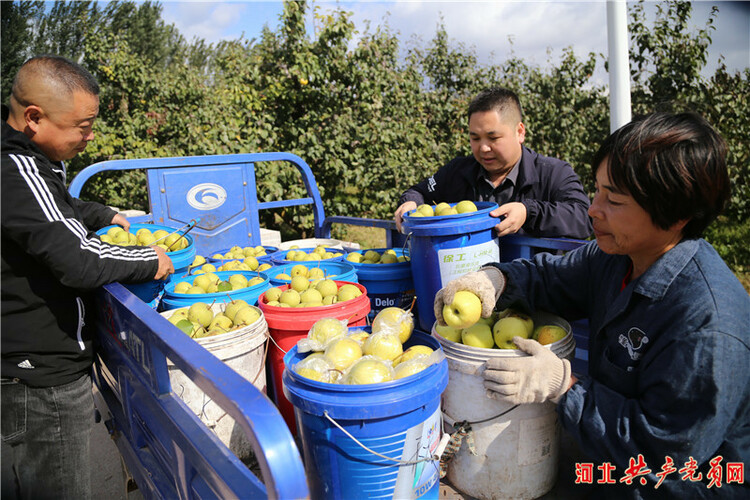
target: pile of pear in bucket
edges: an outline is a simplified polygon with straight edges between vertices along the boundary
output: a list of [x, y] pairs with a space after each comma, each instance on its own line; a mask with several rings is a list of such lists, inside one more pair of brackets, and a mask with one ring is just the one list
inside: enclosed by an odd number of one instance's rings
[[451, 205], [445, 202], [438, 203], [437, 205], [433, 206], [426, 204], [419, 205], [415, 210], [408, 214], [412, 217], [424, 217], [443, 216], [477, 212], [477, 207], [471, 200], [463, 200], [453, 205]]
[[135, 234], [125, 231], [121, 226], [112, 226], [106, 233], [99, 236], [100, 240], [106, 243], [122, 246], [146, 246], [155, 245], [167, 251], [172, 252], [178, 251], [187, 248], [189, 244], [188, 240], [176, 232], [169, 234], [166, 230], [160, 229], [152, 232], [147, 228], [139, 228]]
[[343, 283], [340, 287], [334, 279], [339, 276], [327, 274], [325, 270], [319, 267], [309, 268], [301, 263], [292, 267], [289, 274], [282, 273], [276, 274], [274, 278], [278, 280], [289, 280], [289, 285], [285, 287], [272, 287], [265, 292], [263, 298], [266, 305], [278, 307], [312, 307], [327, 306], [354, 299], [362, 295], [362, 291], [352, 283]]
[[288, 261], [318, 261], [331, 259], [342, 255], [343, 251], [332, 251], [328, 249], [323, 245], [319, 245], [311, 251], [307, 251], [300, 249], [298, 245], [292, 245], [284, 256], [283, 260]]
[[258, 308], [250, 305], [242, 299], [235, 299], [226, 304], [207, 304], [203, 302], [196, 302], [189, 306], [169, 311], [168, 320], [191, 338], [196, 339], [224, 334], [253, 324], [260, 319], [261, 314]]
[[414, 323], [412, 313], [394, 306], [381, 310], [372, 321], [371, 334], [361, 329], [348, 329], [346, 320], [331, 318], [322, 318], [315, 322], [305, 338], [299, 340], [297, 344], [298, 353], [309, 353], [303, 358], [291, 368], [297, 375], [320, 382], [338, 384], [356, 385], [384, 383], [413, 376], [445, 358], [443, 352], [424, 345], [413, 345], [405, 350], [403, 346], [410, 337], [413, 331]]
[[240, 247], [232, 247], [240, 250], [234, 253], [228, 252], [225, 254], [215, 254], [212, 258], [222, 260], [224, 264], [214, 263], [208, 263], [203, 256], [197, 255], [189, 267], [191, 275], [196, 275], [210, 273], [218, 271], [254, 271], [261, 272], [271, 268], [273, 266], [266, 262], [260, 263], [257, 257], [265, 254], [265, 249], [255, 255], [251, 252], [255, 250], [251, 247], [246, 247], [245, 250], [251, 250], [245, 257]]
[[447, 326], [435, 324], [434, 328], [437, 333], [447, 340], [474, 347], [485, 348], [518, 349], [512, 339], [516, 336], [537, 340], [540, 344], [545, 345], [558, 341], [565, 337], [568, 333], [563, 328], [557, 325], [535, 325], [531, 317], [512, 309], [507, 309], [494, 313], [488, 318], [480, 318], [482, 307], [480, 299], [472, 292], [462, 290], [457, 292], [451, 304], [445, 304], [443, 308], [443, 317]]

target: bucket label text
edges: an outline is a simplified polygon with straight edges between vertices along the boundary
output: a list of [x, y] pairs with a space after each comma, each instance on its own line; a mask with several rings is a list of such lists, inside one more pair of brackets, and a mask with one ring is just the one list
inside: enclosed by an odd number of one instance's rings
[[393, 498], [413, 499], [422, 497], [435, 488], [439, 488], [439, 478], [437, 461], [422, 461], [433, 456], [439, 444], [441, 433], [441, 424], [442, 415], [439, 404], [437, 410], [422, 423], [407, 429], [401, 460], [414, 463], [400, 466], [393, 494]]
[[483, 265], [492, 262], [499, 262], [500, 258], [500, 254], [498, 240], [496, 239], [490, 241], [469, 247], [460, 248], [440, 249], [437, 251], [441, 282], [443, 286], [450, 281], [467, 273], [478, 270]]

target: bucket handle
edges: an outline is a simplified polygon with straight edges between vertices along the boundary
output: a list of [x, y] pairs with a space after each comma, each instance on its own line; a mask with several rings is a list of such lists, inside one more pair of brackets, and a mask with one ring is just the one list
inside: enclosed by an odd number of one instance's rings
[[442, 478], [447, 475], [449, 464], [461, 448], [463, 440], [466, 439], [469, 452], [472, 455], [477, 455], [472, 428], [472, 424], [480, 424], [490, 421], [508, 413], [520, 405], [515, 405], [497, 415], [477, 421], [472, 422], [464, 421], [458, 422], [443, 410], [443, 424], [449, 424], [455, 431], [451, 434], [444, 434], [439, 446], [440, 468], [439, 476]]
[[[167, 249], [167, 251], [170, 251], [172, 247], [173, 246], [181, 239], [185, 237], [197, 224], [198, 220], [194, 219], [193, 219], [185, 226], [182, 228], [186, 227], [187, 225], [187, 230], [184, 231], [177, 240], [174, 241]], [[183, 228], [177, 230], [179, 231]]]
[[[477, 421], [463, 421], [470, 425], [481, 424], [490, 421], [505, 415], [510, 412], [517, 408], [520, 405], [516, 404], [510, 408], [496, 415]], [[453, 426], [458, 421], [454, 419], [443, 410], [443, 420], [449, 425]]]
[[377, 452], [367, 447], [339, 424], [330, 416], [327, 410], [324, 410], [324, 417], [328, 420], [363, 449], [379, 457], [396, 463], [400, 465], [415, 465], [424, 462], [437, 462], [440, 460], [440, 456], [436, 454], [422, 459], [410, 461], [397, 459], [392, 458]]
[[200, 221], [200, 218], [196, 219], [193, 219], [188, 223], [161, 237], [155, 240], [154, 239], [154, 244], [164, 239], [173, 234], [175, 234], [184, 229], [188, 228], [188, 230], [180, 236], [184, 236], [188, 232]]
[[271, 340], [276, 347], [277, 348], [284, 354], [287, 354], [287, 351], [286, 351], [282, 348], [280, 346], [273, 338], [269, 333], [267, 336], [267, 338]]
[[[406, 237], [402, 246], [402, 255], [405, 253], [411, 236], [414, 233], [410, 232], [406, 235]], [[411, 250], [409, 247], [409, 260], [411, 260]]]

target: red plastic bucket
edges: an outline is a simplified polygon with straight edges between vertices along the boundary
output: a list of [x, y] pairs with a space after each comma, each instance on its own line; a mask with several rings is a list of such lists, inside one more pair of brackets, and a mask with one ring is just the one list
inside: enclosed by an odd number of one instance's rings
[[[271, 380], [273, 399], [293, 435], [297, 435], [294, 413], [294, 408], [283, 393], [282, 376], [284, 369], [284, 357], [286, 353], [296, 346], [297, 341], [306, 337], [313, 324], [320, 319], [329, 317], [348, 321], [348, 326], [365, 326], [368, 314], [371, 308], [369, 298], [365, 287], [360, 284], [341, 281], [335, 281], [339, 288], [345, 284], [350, 283], [358, 287], [363, 293], [354, 299], [326, 306], [310, 307], [303, 308], [270, 306], [265, 303], [265, 292], [259, 297], [258, 306], [262, 311], [268, 324], [269, 333], [272, 341], [268, 352], [267, 369], [271, 376]], [[285, 291], [289, 285], [277, 287]]]

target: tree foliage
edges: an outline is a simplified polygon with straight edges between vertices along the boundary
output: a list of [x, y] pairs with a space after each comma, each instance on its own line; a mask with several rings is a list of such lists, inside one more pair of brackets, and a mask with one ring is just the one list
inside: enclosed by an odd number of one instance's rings
[[[94, 162], [112, 159], [280, 151], [296, 153], [312, 167], [328, 213], [390, 219], [401, 192], [459, 154], [469, 154], [466, 111], [469, 100], [481, 89], [495, 85], [509, 86], [520, 94], [527, 128], [527, 145], [541, 153], [566, 159], [573, 165], [589, 191], [593, 192], [590, 158], [608, 131], [608, 92], [591, 77], [605, 60], [595, 53], [579, 59], [570, 46], [543, 67], [531, 65], [514, 56], [498, 65], [481, 65], [473, 50], [451, 40], [441, 22], [429, 42], [406, 47], [387, 24], [358, 34], [348, 12], [341, 9], [325, 14], [314, 8], [314, 33], [308, 33], [305, 25], [307, 2], [286, 1], [276, 31], [266, 27], [257, 40], [240, 39], [211, 44], [197, 38], [189, 42], [161, 19], [161, 4], [150, 2], [56, 2], [50, 7], [41, 2], [2, 2], [2, 97], [6, 103], [14, 73], [25, 59], [37, 53], [57, 53], [81, 62], [98, 78], [102, 88], [96, 141], [69, 165], [73, 173]], [[697, 32], [690, 32], [691, 3], [668, 1], [655, 4], [655, 14], [650, 20], [642, 1], [630, 7], [632, 95], [633, 112], [693, 110], [702, 114], [721, 131], [728, 144], [733, 196], [727, 212], [706, 235], [736, 269], [749, 266], [750, 256], [740, 243], [750, 235], [750, 158], [748, 108], [750, 69], [731, 73], [722, 62], [712, 77], [703, 77], [716, 11]], [[114, 177], [103, 175], [91, 182], [85, 196], [119, 206], [147, 209], [144, 176], [138, 172]], [[305, 196], [304, 188], [294, 170], [284, 165], [258, 165], [258, 193], [264, 201]], [[310, 236], [313, 216], [303, 206], [264, 213], [266, 227], [280, 228], [287, 234]]]

